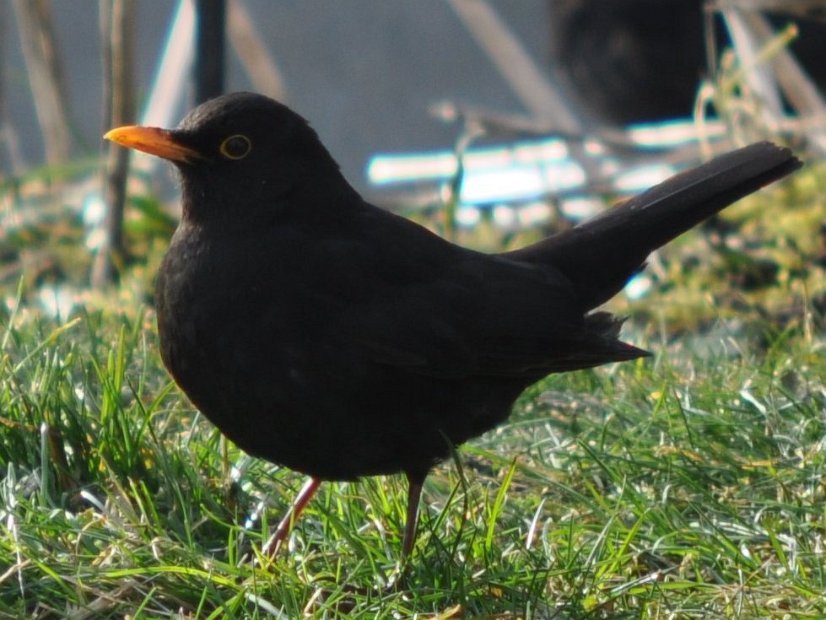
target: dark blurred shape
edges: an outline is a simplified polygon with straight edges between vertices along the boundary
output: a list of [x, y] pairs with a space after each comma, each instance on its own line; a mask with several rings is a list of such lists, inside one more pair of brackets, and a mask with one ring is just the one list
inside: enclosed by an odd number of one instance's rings
[[[708, 75], [705, 44], [703, 0], [548, 0], [550, 32], [550, 54], [561, 79], [593, 119], [622, 124], [688, 116], [691, 112], [699, 80]], [[826, 24], [814, 14], [788, 14], [766, 11], [774, 26], [781, 27], [792, 20], [798, 24], [800, 35], [790, 48], [818, 84], [826, 82], [825, 44]], [[719, 49], [728, 44], [728, 39], [719, 16], [714, 15], [714, 40]]]
[[225, 0], [197, 0], [196, 5], [196, 49], [194, 73], [196, 104], [221, 95], [224, 89], [225, 58], [225, 41], [226, 5]]

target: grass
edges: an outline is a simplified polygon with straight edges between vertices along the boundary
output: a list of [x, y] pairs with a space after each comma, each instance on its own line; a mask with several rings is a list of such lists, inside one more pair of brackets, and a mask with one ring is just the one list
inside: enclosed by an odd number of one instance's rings
[[154, 200], [134, 197], [127, 235], [134, 261], [119, 290], [104, 296], [85, 291], [67, 320], [49, 319], [40, 312], [38, 292], [54, 281], [69, 281], [77, 292], [89, 267], [80, 209], [72, 212], [76, 226], [60, 223], [60, 210], [31, 209], [34, 219], [15, 219], [21, 210], [6, 204], [1, 241], [0, 326], [0, 618], [280, 618], [349, 616], [355, 618], [815, 618], [826, 617], [826, 357], [824, 351], [826, 268], [818, 227], [824, 219], [822, 169], [739, 205], [701, 234], [684, 237], [650, 265], [651, 292], [641, 300], [615, 302], [615, 310], [631, 314], [626, 339], [657, 351], [651, 359], [547, 378], [525, 392], [508, 423], [461, 448], [458, 459], [435, 468], [426, 483], [417, 544], [404, 590], [386, 589], [398, 565], [406, 488], [400, 476], [323, 485], [280, 555], [270, 560], [260, 549], [304, 480], [300, 475], [247, 456], [225, 442], [172, 385], [159, 360], [149, 287], [170, 223]]
[[826, 367], [822, 335], [803, 313], [779, 331], [775, 323], [752, 322], [749, 338], [722, 321], [699, 337], [668, 342], [632, 323], [629, 338], [658, 350], [654, 359], [547, 378], [526, 392], [509, 424], [463, 447], [459, 462], [437, 467], [426, 484], [420, 534], [405, 591], [384, 591], [398, 560], [405, 488], [399, 477], [324, 485], [282, 554], [272, 560], [260, 556], [261, 546], [303, 480], [298, 475], [244, 455], [219, 437], [170, 383], [158, 359], [153, 313], [121, 300], [104, 310], [87, 309], [66, 323], [45, 319], [25, 304], [3, 318], [0, 394], [0, 618], [247, 618], [315, 616], [465, 618], [819, 618], [826, 614], [824, 552], [826, 525]]

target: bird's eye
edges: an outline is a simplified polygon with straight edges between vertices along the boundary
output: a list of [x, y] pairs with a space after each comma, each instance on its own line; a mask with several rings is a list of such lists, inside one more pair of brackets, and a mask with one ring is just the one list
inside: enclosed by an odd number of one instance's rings
[[239, 134], [235, 134], [225, 139], [220, 146], [220, 153], [225, 157], [232, 160], [237, 160], [242, 159], [248, 155], [252, 148], [251, 141], [245, 135]]

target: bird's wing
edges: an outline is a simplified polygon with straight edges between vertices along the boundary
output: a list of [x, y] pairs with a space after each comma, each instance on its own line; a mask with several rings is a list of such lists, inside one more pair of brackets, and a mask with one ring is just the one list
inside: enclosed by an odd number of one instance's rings
[[375, 283], [371, 294], [344, 306], [331, 332], [341, 345], [374, 363], [402, 367], [411, 372], [447, 378], [481, 375], [536, 377], [552, 372], [585, 368], [616, 360], [630, 359], [644, 355], [642, 351], [616, 340], [619, 323], [605, 313], [584, 317], [566, 280], [552, 271], [480, 254], [464, 253], [453, 263], [417, 281]]

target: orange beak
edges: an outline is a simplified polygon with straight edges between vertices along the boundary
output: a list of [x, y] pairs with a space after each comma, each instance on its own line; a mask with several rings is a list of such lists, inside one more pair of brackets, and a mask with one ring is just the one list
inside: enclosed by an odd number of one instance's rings
[[123, 146], [145, 152], [174, 162], [185, 163], [191, 163], [203, 157], [199, 152], [182, 144], [176, 140], [172, 131], [154, 127], [132, 126], [122, 126], [109, 131], [102, 137]]

